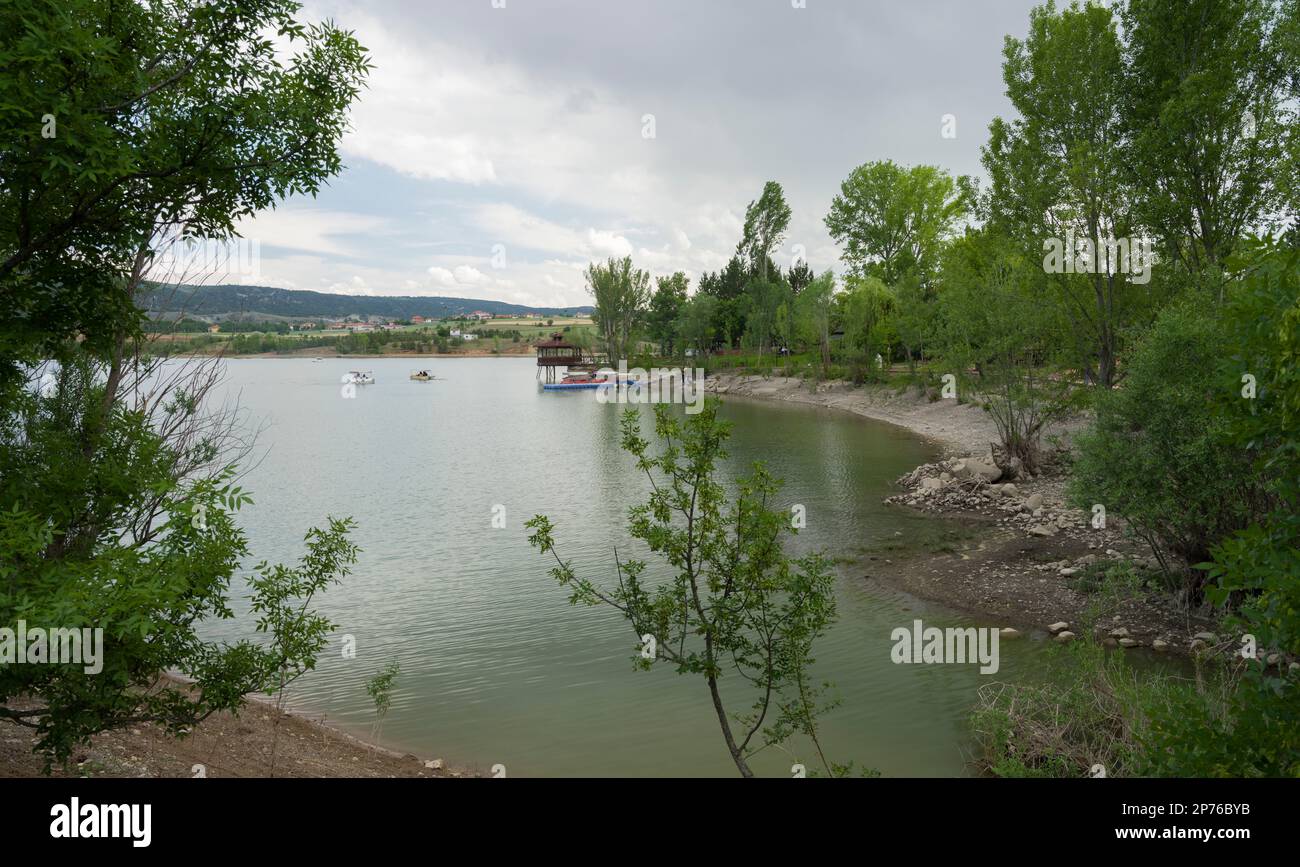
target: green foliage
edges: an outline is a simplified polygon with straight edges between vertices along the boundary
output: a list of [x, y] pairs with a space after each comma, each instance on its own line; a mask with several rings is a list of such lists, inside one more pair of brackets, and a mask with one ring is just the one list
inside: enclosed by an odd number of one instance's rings
[[1142, 224], [1154, 227], [1164, 240], [1165, 257], [1193, 278], [1223, 269], [1247, 229], [1271, 233], [1280, 227], [1277, 216], [1286, 204], [1296, 202], [1297, 115], [1292, 77], [1298, 65], [1297, 28], [1300, 24], [1295, 5], [1267, 0], [1190, 0], [1181, 4], [1154, 0], [1129, 0], [1120, 7], [1126, 36], [1123, 102], [1127, 131], [1126, 166], [1137, 178], [1135, 201]]
[[[297, 568], [261, 566], [249, 583], [263, 641], [243, 640], [233, 644], [205, 641], [197, 634], [205, 622], [231, 618], [230, 584], [249, 548], [232, 515], [251, 500], [233, 481], [234, 467], [203, 468], [221, 457], [222, 443], [201, 412], [201, 392], [160, 393], [150, 410], [111, 398], [103, 368], [81, 355], [47, 380], [16, 395], [0, 421], [0, 537], [0, 623], [13, 628], [19, 619], [39, 628], [103, 629], [102, 670], [93, 674], [80, 665], [0, 665], [0, 702], [27, 695], [38, 702], [25, 710], [0, 710], [0, 716], [37, 731], [37, 747], [49, 762], [67, 760], [74, 748], [96, 733], [147, 720], [178, 736], [215, 711], [237, 709], [249, 692], [274, 692], [313, 665], [331, 625], [306, 607], [314, 593], [346, 575], [356, 549], [345, 540], [351, 523], [338, 520], [308, 534], [308, 554]], [[191, 690], [158, 678], [169, 670], [194, 681]]]
[[[646, 562], [615, 556], [616, 585], [608, 588], [579, 575], [571, 563], [559, 558], [551, 520], [539, 514], [529, 521], [530, 544], [556, 560], [550, 574], [570, 592], [570, 603], [613, 606], [628, 621], [639, 641], [634, 661], [640, 669], [665, 661], [682, 674], [698, 675], [707, 683], [727, 748], [742, 776], [753, 776], [746, 759], [759, 751], [800, 735], [812, 741], [828, 774], [834, 773], [817, 740], [817, 721], [823, 689], [811, 680], [812, 647], [835, 617], [834, 579], [823, 556], [814, 555], [792, 560], [784, 553], [783, 537], [792, 531], [789, 513], [774, 504], [779, 485], [759, 462], [740, 484], [731, 502], [716, 477], [718, 462], [726, 457], [727, 425], [717, 419], [717, 401], [708, 400], [702, 412], [683, 421], [663, 405], [655, 406], [654, 423], [658, 452], [641, 436], [639, 414], [629, 410], [622, 418], [622, 443], [654, 486], [648, 501], [629, 510], [629, 534], [660, 558], [668, 574], [657, 582], [646, 575]], [[753, 700], [749, 711], [729, 716], [725, 711], [720, 684], [725, 678], [740, 681], [726, 693], [735, 697], [745, 687]], [[644, 652], [653, 638], [653, 654]]]
[[852, 171], [835, 197], [825, 222], [833, 238], [844, 246], [844, 257], [853, 275], [874, 275], [891, 285], [905, 274], [912, 273], [927, 279], [937, 268], [937, 259], [943, 243], [965, 214], [968, 204], [957, 183], [942, 169], [924, 165], [907, 168], [887, 160], [863, 164]]
[[1231, 424], [1217, 409], [1226, 386], [1218, 368], [1231, 349], [1224, 328], [1201, 306], [1186, 302], [1166, 309], [1134, 351], [1123, 388], [1098, 394], [1093, 428], [1077, 436], [1078, 453], [1071, 488], [1072, 501], [1082, 509], [1101, 503], [1109, 512], [1121, 515], [1161, 559], [1171, 553], [1181, 561], [1180, 575], [1190, 602], [1198, 601], [1205, 577], [1185, 567], [1207, 560], [1212, 546], [1254, 522], [1268, 504], [1267, 491], [1247, 452], [1234, 446]]
[[948, 248], [944, 260], [943, 290], [938, 301], [932, 345], [942, 360], [941, 366], [959, 380], [959, 393], [987, 410], [996, 425], [1004, 454], [1003, 466], [1013, 476], [1024, 470], [1036, 473], [1040, 460], [1040, 436], [1044, 427], [1067, 409], [1069, 384], [1063, 377], [1051, 377], [1049, 366], [1059, 342], [1059, 326], [1049, 307], [1043, 303], [1042, 273], [1018, 251], [1017, 246], [997, 229], [970, 230]]
[[0, 361], [0, 377], [17, 376], [16, 360], [32, 362], [61, 353], [75, 334], [97, 351], [109, 347], [120, 330], [137, 327], [139, 318], [123, 281], [160, 226], [174, 227], [190, 237], [229, 238], [237, 221], [292, 193], [313, 193], [341, 167], [336, 145], [346, 125], [346, 113], [370, 69], [367, 56], [353, 36], [329, 23], [308, 25], [297, 20], [299, 5], [291, 0], [153, 0], [125, 4], [104, 0], [12, 0], [0, 10], [0, 172]]
[[365, 689], [373, 704], [376, 712], [375, 733], [377, 738], [382, 728], [382, 723], [391, 707], [392, 695], [401, 666], [395, 661], [390, 663], [372, 677], [366, 684]]
[[689, 281], [684, 272], [679, 271], [668, 277], [660, 277], [657, 281], [657, 288], [651, 300], [647, 320], [648, 335], [659, 343], [662, 353], [671, 357], [678, 348], [679, 320], [687, 300]]
[[[1212, 562], [1201, 564], [1213, 583], [1206, 591], [1207, 598], [1223, 607], [1238, 603], [1233, 625], [1257, 638], [1260, 659], [1239, 662], [1208, 686], [1190, 693], [1155, 719], [1149, 745], [1150, 762], [1162, 772], [1187, 776], [1300, 777], [1300, 681], [1293, 672], [1264, 665], [1271, 651], [1300, 655], [1300, 426], [1300, 252], [1270, 241], [1245, 243], [1227, 265], [1236, 278], [1228, 284], [1229, 300], [1219, 324], [1231, 348], [1223, 360], [1214, 424], [1222, 426], [1224, 448], [1248, 463], [1241, 470], [1268, 486], [1271, 508], [1212, 548]], [[1255, 397], [1249, 397], [1242, 382], [1247, 373], [1255, 379]]]
[[774, 249], [779, 246], [784, 238], [791, 216], [791, 210], [785, 200], [782, 186], [774, 181], [768, 181], [759, 199], [750, 203], [747, 209], [742, 237], [736, 252], [748, 262], [748, 271], [766, 282], [769, 277], [770, 257]]
[[1153, 708], [1140, 739], [1143, 752], [1139, 767], [1142, 774], [1151, 776], [1256, 778], [1261, 777], [1300, 778], [1300, 684], [1294, 674], [1288, 676], [1264, 670], [1259, 661], [1238, 660], [1229, 671], [1214, 671], [1200, 679], [1197, 687], [1186, 686], [1170, 693], [1166, 701]]
[[[1223, 380], [1232, 384], [1219, 404], [1231, 447], [1251, 462], [1254, 473], [1269, 483], [1274, 507], [1214, 549], [1208, 571], [1216, 586], [1209, 591], [1211, 600], [1225, 605], [1232, 597], [1247, 594], [1241, 612], [1247, 628], [1264, 644], [1300, 656], [1300, 438], [1296, 435], [1300, 428], [1300, 252], [1267, 243], [1242, 255], [1243, 276], [1232, 286], [1232, 296], [1224, 316], [1234, 350], [1225, 360]], [[1254, 378], [1257, 391], [1253, 400], [1237, 391], [1246, 375]]]
[[595, 309], [593, 317], [608, 363], [615, 365], [622, 359], [627, 359], [632, 346], [633, 330], [640, 320], [650, 299], [649, 273], [632, 267], [631, 256], [619, 260], [612, 258], [605, 264], [591, 264], [585, 274], [588, 286], [595, 299]]

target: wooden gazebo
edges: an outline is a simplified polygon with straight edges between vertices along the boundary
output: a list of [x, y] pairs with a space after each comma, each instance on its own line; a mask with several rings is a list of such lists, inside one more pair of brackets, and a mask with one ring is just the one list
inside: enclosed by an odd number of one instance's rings
[[581, 348], [565, 340], [562, 333], [556, 331], [548, 340], [540, 341], [536, 344], [538, 374], [545, 370], [545, 382], [552, 382], [556, 380], [557, 368], [578, 366], [584, 364], [584, 357]]

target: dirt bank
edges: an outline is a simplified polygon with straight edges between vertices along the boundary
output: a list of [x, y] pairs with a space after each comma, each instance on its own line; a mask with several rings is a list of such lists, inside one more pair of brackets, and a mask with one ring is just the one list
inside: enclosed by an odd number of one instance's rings
[[[480, 777], [479, 772], [443, 768], [441, 759], [424, 759], [368, 744], [317, 719], [277, 711], [271, 703], [253, 700], [236, 716], [229, 713], [213, 714], [184, 739], [170, 738], [154, 725], [141, 724], [95, 736], [89, 747], [77, 750], [67, 770], [55, 766], [52, 776], [135, 777], [376, 777]], [[32, 730], [0, 721], [0, 777], [31, 777], [41, 775], [42, 760], [31, 751], [35, 740]], [[9, 707], [31, 707], [32, 701], [13, 700]]]

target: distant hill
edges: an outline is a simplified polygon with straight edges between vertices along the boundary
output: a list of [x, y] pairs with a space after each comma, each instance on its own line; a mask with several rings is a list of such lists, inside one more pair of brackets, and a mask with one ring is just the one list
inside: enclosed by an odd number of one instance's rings
[[180, 315], [212, 321], [240, 318], [270, 319], [274, 318], [297, 319], [327, 318], [338, 319], [354, 316], [362, 318], [407, 319], [417, 315], [427, 318], [449, 318], [480, 311], [493, 314], [562, 316], [589, 313], [594, 309], [589, 306], [567, 307], [531, 307], [497, 301], [452, 297], [426, 296], [359, 296], [242, 285], [156, 287], [142, 297], [142, 306], [152, 318], [170, 319]]

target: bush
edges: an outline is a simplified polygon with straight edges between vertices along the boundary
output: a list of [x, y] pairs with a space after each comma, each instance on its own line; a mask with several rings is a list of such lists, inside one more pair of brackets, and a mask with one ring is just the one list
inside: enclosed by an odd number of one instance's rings
[[[1218, 365], [1230, 353], [1224, 329], [1202, 310], [1187, 303], [1164, 311], [1135, 351], [1122, 387], [1098, 395], [1095, 423], [1077, 438], [1078, 452], [1070, 494], [1074, 504], [1086, 509], [1098, 503], [1123, 516], [1169, 570], [1175, 569], [1191, 603], [1199, 600], [1206, 579], [1190, 567], [1207, 559], [1212, 546], [1252, 523], [1265, 509], [1268, 498], [1247, 454], [1232, 445], [1231, 425], [1218, 409], [1216, 395], [1223, 387]], [[1181, 561], [1171, 567], [1167, 553]]]

